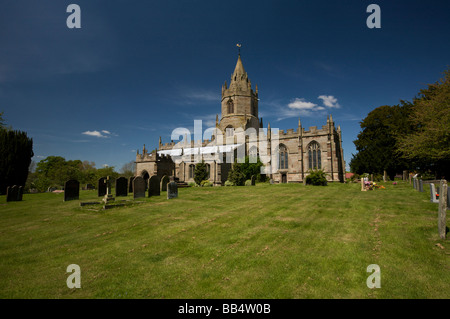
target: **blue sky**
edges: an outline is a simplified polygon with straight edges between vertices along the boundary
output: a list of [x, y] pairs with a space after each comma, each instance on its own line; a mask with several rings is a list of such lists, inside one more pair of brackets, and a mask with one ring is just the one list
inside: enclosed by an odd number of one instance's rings
[[[119, 170], [124, 164], [134, 160], [137, 149], [141, 150], [144, 143], [148, 149], [156, 149], [160, 135], [163, 142], [170, 142], [172, 130], [178, 127], [193, 128], [194, 120], [204, 120], [204, 129], [214, 124], [216, 114], [220, 113], [221, 84], [229, 81], [237, 60], [237, 43], [241, 43], [242, 60], [253, 86], [258, 85], [260, 102], [259, 109], [264, 125], [282, 129], [296, 128], [299, 116], [304, 127], [325, 125], [328, 114], [332, 114], [336, 125], [341, 125], [345, 160], [348, 164], [355, 149], [353, 143], [360, 129], [359, 122], [377, 106], [398, 104], [400, 100], [410, 100], [426, 85], [437, 81], [450, 63], [450, 1], [368, 1], [358, 0], [336, 1], [146, 1], [140, 0], [118, 1], [2, 0], [0, 6], [0, 108], [8, 125], [27, 132], [34, 142], [34, 162], [51, 155], [93, 161], [99, 168], [106, 164]], [[373, 2], [381, 7], [381, 29], [368, 29], [366, 7]], [[67, 29], [67, 5], [77, 3], [81, 9], [81, 29]]]

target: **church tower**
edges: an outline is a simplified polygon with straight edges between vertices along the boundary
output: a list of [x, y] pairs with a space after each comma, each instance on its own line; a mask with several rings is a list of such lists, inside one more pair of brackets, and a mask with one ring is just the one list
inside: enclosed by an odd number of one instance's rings
[[245, 70], [242, 62], [240, 54], [239, 54], [235, 69], [231, 77], [230, 85], [228, 85], [226, 81], [222, 87], [221, 112], [221, 119], [218, 127], [225, 136], [227, 128], [232, 128], [235, 130], [239, 127], [245, 130], [250, 127], [256, 128], [257, 132], [260, 127], [260, 122], [258, 118], [258, 89], [256, 85], [254, 92], [251, 87], [251, 83]]

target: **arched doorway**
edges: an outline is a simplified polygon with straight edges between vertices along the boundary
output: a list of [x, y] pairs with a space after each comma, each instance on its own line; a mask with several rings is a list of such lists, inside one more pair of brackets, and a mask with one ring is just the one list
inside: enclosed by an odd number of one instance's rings
[[148, 172], [144, 170], [141, 174], [141, 177], [144, 179], [146, 187], [146, 191], [148, 188], [148, 183], [150, 176]]

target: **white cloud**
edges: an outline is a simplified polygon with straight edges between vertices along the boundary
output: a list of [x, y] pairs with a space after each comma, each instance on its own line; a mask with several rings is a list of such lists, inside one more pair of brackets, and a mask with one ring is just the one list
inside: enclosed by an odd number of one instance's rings
[[302, 98], [294, 98], [296, 99], [292, 102], [288, 104], [288, 107], [292, 109], [307, 110], [312, 110], [319, 106], [318, 105], [314, 103], [306, 101]]
[[327, 96], [325, 95], [321, 95], [317, 98], [322, 100], [324, 105], [327, 107], [332, 108], [340, 108], [340, 106], [337, 102], [337, 98], [331, 95]]
[[84, 135], [86, 135], [101, 138], [110, 138], [110, 136], [119, 136], [116, 134], [106, 130], [103, 130], [99, 131], [95, 130], [93, 131], [86, 131], [81, 133]]

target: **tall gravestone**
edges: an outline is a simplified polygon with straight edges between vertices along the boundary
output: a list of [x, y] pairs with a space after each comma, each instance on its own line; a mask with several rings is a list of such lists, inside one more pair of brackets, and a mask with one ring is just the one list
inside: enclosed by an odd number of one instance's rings
[[423, 182], [421, 178], [419, 181], [419, 191], [422, 192], [423, 192]]
[[129, 181], [128, 190], [129, 193], [133, 193], [133, 179], [134, 181], [135, 177], [130, 177]]
[[116, 197], [123, 196], [128, 196], [128, 182], [127, 178], [123, 177], [120, 177], [116, 179], [115, 184]]
[[433, 203], [439, 203], [439, 201], [436, 197], [436, 192], [434, 183], [430, 183], [429, 186], [430, 184], [430, 190], [431, 200], [429, 200]]
[[6, 198], [7, 202], [13, 201], [17, 201], [18, 188], [15, 184], [14, 186], [7, 187], [7, 196]]
[[161, 180], [161, 191], [167, 191], [167, 185], [169, 182], [169, 177], [166, 175], [164, 175]]
[[145, 181], [142, 177], [138, 176], [134, 178], [133, 183], [133, 197], [134, 199], [138, 198], [145, 197], [146, 186], [146, 182]]
[[171, 182], [167, 184], [167, 199], [170, 199], [178, 197], [178, 186], [176, 182], [172, 181]]
[[76, 180], [68, 180], [70, 181], [66, 181], [64, 185], [64, 201], [77, 200], [79, 199], [79, 182]]
[[17, 195], [17, 201], [22, 201], [23, 195], [23, 186], [19, 186], [18, 188]]
[[149, 180], [148, 195], [149, 197], [154, 196], [160, 196], [160, 182], [159, 178], [155, 175], [152, 175]]
[[440, 183], [439, 203], [438, 214], [438, 227], [439, 235], [441, 239], [445, 239], [446, 237], [446, 211], [448, 207], [448, 185], [446, 180], [441, 180]]
[[101, 177], [98, 181], [97, 190], [98, 188], [98, 197], [101, 197], [106, 195], [107, 191], [106, 177]]

